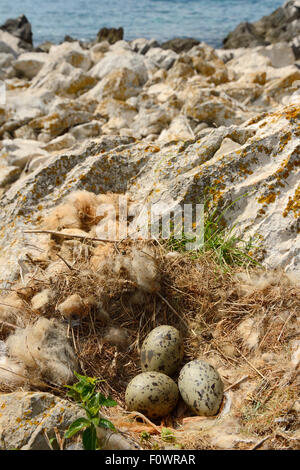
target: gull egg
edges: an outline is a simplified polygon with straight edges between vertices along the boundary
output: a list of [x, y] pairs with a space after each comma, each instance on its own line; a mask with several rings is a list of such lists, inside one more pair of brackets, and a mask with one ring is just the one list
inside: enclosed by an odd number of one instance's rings
[[181, 395], [186, 404], [198, 415], [211, 416], [217, 414], [221, 404], [223, 396], [223, 383], [218, 373], [213, 366], [206, 362], [201, 360], [195, 360], [188, 363], [181, 369], [178, 381], [178, 387]]
[[162, 325], [152, 330], [144, 341], [141, 350], [141, 367], [143, 371], [154, 371], [161, 372], [167, 375], [173, 375], [179, 367], [184, 355], [184, 351], [183, 340], [180, 332], [174, 327], [167, 325]]
[[138, 375], [131, 380], [127, 387], [125, 395], [125, 400], [128, 411], [137, 411], [142, 413], [150, 418], [157, 418], [169, 414], [175, 407], [177, 403], [179, 395], [178, 388], [174, 381], [166, 375], [158, 372], [145, 372]]

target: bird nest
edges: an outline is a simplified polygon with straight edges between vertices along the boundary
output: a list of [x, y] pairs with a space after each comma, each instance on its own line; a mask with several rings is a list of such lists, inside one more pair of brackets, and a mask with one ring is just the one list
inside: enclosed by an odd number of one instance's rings
[[[115, 399], [120, 407], [108, 411], [114, 423], [140, 433], [142, 428], [156, 435], [162, 428], [152, 423], [139, 423], [125, 412], [124, 394], [129, 381], [140, 372], [140, 350], [143, 340], [152, 329], [159, 325], [168, 324], [180, 330], [184, 339], [185, 351], [184, 363], [197, 358], [205, 359], [218, 369], [225, 386], [233, 395], [232, 414], [243, 431], [256, 438], [267, 436], [270, 448], [293, 448], [296, 444], [283, 433], [280, 419], [287, 416], [291, 432], [300, 425], [293, 409], [299, 385], [299, 361], [294, 348], [299, 338], [300, 287], [298, 282], [280, 271], [253, 270], [246, 272], [239, 268], [224, 272], [214, 261], [209, 253], [193, 258], [187, 253], [170, 252], [164, 243], [159, 241], [124, 240], [119, 242], [100, 241], [90, 232], [85, 232], [78, 221], [75, 227], [60, 227], [61, 221], [51, 213], [51, 226], [42, 227], [38, 245], [44, 250], [36, 255], [28, 254], [28, 272], [2, 295], [0, 305], [0, 338], [8, 348], [8, 357], [0, 359], [0, 390], [5, 391], [19, 389], [43, 389], [65, 397], [65, 384], [72, 381], [74, 368], [86, 375], [100, 378], [99, 390]], [[189, 429], [188, 433], [180, 433], [176, 436], [186, 448], [219, 448], [206, 436], [189, 430], [194, 418], [180, 401], [172, 415], [164, 418], [164, 424], [175, 430]], [[94, 217], [93, 209], [81, 213], [87, 231], [89, 216]], [[242, 439], [236, 448], [250, 448]]]

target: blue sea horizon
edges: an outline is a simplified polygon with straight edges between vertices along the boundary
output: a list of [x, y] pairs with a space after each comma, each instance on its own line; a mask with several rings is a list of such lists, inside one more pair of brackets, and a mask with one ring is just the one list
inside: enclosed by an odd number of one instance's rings
[[44, 41], [61, 42], [66, 34], [80, 40], [90, 40], [96, 37], [97, 32], [103, 27], [124, 27], [124, 40], [130, 40], [142, 37], [155, 39], [162, 42], [177, 37], [191, 37], [203, 41], [215, 47], [222, 47], [222, 39], [242, 21], [253, 22], [270, 13], [283, 4], [283, 0], [220, 0], [109, 0], [54, 0], [50, 2], [45, 0], [14, 0], [13, 4], [8, 0], [1, 0], [0, 7], [0, 24], [4, 23], [8, 18], [14, 18], [24, 13], [32, 25], [34, 45], [38, 45]]

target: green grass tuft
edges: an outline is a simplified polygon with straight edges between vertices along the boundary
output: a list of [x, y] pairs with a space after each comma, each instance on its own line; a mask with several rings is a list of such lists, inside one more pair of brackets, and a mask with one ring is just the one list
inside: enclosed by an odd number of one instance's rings
[[217, 207], [213, 207], [211, 197], [204, 202], [204, 242], [202, 247], [196, 250], [187, 250], [187, 244], [195, 242], [196, 237], [189, 239], [183, 234], [180, 239], [174, 236], [174, 229], [172, 229], [170, 238], [164, 241], [165, 247], [171, 251], [185, 252], [194, 259], [205, 254], [210, 253], [218, 264], [226, 270], [234, 266], [241, 266], [245, 267], [254, 266], [262, 266], [252, 255], [259, 247], [256, 237], [251, 237], [247, 240], [242, 239], [234, 233], [235, 225], [228, 229], [223, 222], [223, 218], [225, 214], [240, 198], [235, 200], [229, 204], [220, 212]]

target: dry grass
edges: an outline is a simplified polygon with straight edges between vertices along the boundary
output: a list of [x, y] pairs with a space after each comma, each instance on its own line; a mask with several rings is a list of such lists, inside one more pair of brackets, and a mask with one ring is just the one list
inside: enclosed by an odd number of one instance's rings
[[[288, 449], [299, 448], [299, 440], [293, 438], [293, 432], [299, 428], [299, 414], [292, 409], [299, 391], [299, 370], [291, 366], [291, 345], [299, 336], [300, 287], [288, 279], [283, 273], [277, 272], [264, 283], [254, 284], [238, 277], [243, 268], [235, 268], [225, 273], [208, 254], [196, 259], [184, 255], [170, 256], [160, 244], [155, 244], [156, 261], [160, 274], [160, 292], [151, 294], [144, 292], [139, 303], [131, 302], [138, 288], [125, 271], [115, 274], [107, 266], [98, 271], [93, 271], [90, 266], [90, 259], [97, 242], [85, 241], [75, 242], [89, 247], [72, 259], [63, 257], [61, 261], [64, 266], [63, 270], [49, 274], [49, 266], [61, 251], [55, 244], [57, 240], [51, 243], [51, 254], [42, 260], [30, 259], [32, 276], [25, 289], [19, 283], [11, 287], [22, 302], [22, 308], [15, 308], [15, 319], [12, 323], [3, 321], [0, 330], [0, 339], [5, 340], [16, 325], [32, 323], [42, 315], [64, 321], [57, 307], [63, 301], [72, 294], [78, 294], [84, 299], [92, 295], [96, 300], [95, 304], [86, 306], [85, 314], [78, 322], [70, 321], [68, 331], [69, 341], [73, 345], [82, 373], [103, 379], [99, 386], [102, 392], [110, 395], [119, 402], [120, 408], [110, 411], [114, 420], [138, 437], [144, 431], [149, 433], [151, 438], [142, 441], [143, 448], [161, 448], [165, 442], [159, 434], [163, 426], [174, 429], [177, 443], [188, 449], [211, 449], [218, 448], [205, 434], [198, 432], [183, 432], [182, 419], [189, 416], [189, 410], [177, 408], [173, 415], [156, 424], [160, 427], [153, 432], [150, 424], [124, 414], [124, 393], [129, 380], [140, 372], [139, 355], [142, 342], [147, 334], [155, 327], [162, 324], [171, 324], [183, 333], [185, 344], [184, 363], [195, 358], [205, 358], [220, 369], [226, 388], [246, 374], [250, 385], [251, 393], [243, 396], [234, 416], [239, 420], [243, 436], [259, 439], [267, 438], [261, 448]], [[113, 345], [104, 340], [108, 326], [97, 310], [99, 305], [110, 314], [109, 326], [125, 329], [128, 335], [128, 345], [124, 347]], [[31, 310], [31, 297], [44, 289], [50, 289], [53, 293], [51, 303], [43, 313]], [[65, 389], [43, 381], [37, 385], [30, 384], [29, 388], [43, 388], [60, 395], [65, 396]], [[114, 255], [131, 251], [133, 242], [126, 241], [113, 244]], [[255, 333], [256, 342], [250, 349], [245, 335], [250, 334]], [[241, 443], [234, 448], [251, 448], [250, 444]], [[251, 331], [241, 329], [249, 319], [254, 321], [247, 324]], [[144, 242], [135, 242], [143, 250]], [[254, 277], [257, 269], [248, 272]], [[7, 387], [1, 385], [1, 391], [7, 391]], [[266, 276], [265, 272], [259, 271], [262, 277]]]

